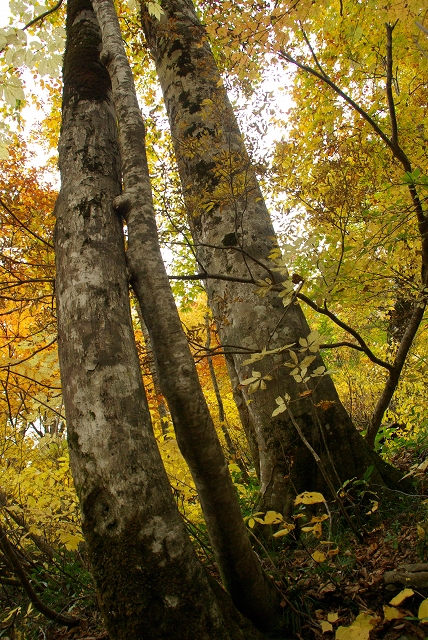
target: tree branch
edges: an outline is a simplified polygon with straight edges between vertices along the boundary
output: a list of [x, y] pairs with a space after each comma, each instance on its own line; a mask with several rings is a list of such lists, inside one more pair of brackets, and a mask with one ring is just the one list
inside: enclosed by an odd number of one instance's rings
[[0, 369], [9, 369], [9, 368], [20, 364], [26, 361], [27, 361], [33, 357], [37, 354], [53, 345], [57, 340], [57, 339], [56, 335], [55, 337], [52, 341], [45, 345], [34, 351], [28, 356], [16, 362], [3, 365], [0, 366]]
[[[393, 365], [377, 357], [372, 351], [359, 333], [354, 329], [341, 320], [332, 312], [328, 309], [325, 303], [322, 308], [305, 295], [297, 292], [296, 297], [304, 302], [317, 312], [327, 316], [338, 326], [347, 332], [355, 338], [361, 347], [361, 351], [363, 351], [372, 362], [390, 371], [393, 369]], [[351, 342], [347, 346], [353, 346]]]
[[299, 25], [304, 39], [311, 53], [315, 63], [319, 70], [319, 71], [323, 76], [324, 77], [328, 79], [327, 75], [323, 69], [309, 40], [305, 31], [302, 26], [300, 21], [299, 20]]
[[398, 128], [395, 107], [392, 90], [393, 72], [393, 59], [392, 36], [393, 31], [399, 19], [392, 25], [388, 23], [385, 23], [387, 38], [387, 42], [386, 49], [387, 53], [386, 60], [386, 90], [391, 126], [391, 141], [394, 146], [398, 148]]
[[1, 198], [0, 201], [0, 205], [12, 216], [14, 220], [30, 234], [35, 238], [46, 245], [52, 249], [54, 249], [53, 245], [34, 232], [25, 225], [11, 210], [4, 202]]
[[9, 561], [13, 568], [14, 572], [30, 600], [38, 611], [39, 611], [47, 618], [57, 623], [70, 627], [78, 626], [81, 622], [79, 618], [64, 615], [53, 610], [41, 601], [31, 585], [23, 568], [16, 554], [7, 537], [6, 532], [0, 522], [0, 546], [4, 554]]
[[256, 284], [255, 280], [248, 278], [242, 278], [217, 274], [197, 273], [198, 274], [176, 276], [172, 275], [168, 275], [169, 280], [203, 280], [214, 279], [226, 281], [239, 282], [251, 284]]
[[[248, 257], [250, 259], [256, 264], [265, 269], [267, 273], [274, 283], [275, 277], [273, 273], [266, 264], [257, 259], [241, 247], [237, 246], [231, 246], [215, 245], [207, 243], [197, 243], [193, 246], [201, 246], [214, 249], [221, 250], [231, 250], [240, 252], [244, 256]], [[250, 282], [255, 282], [252, 278]]]
[[27, 534], [33, 541], [40, 550], [52, 560], [54, 559], [55, 555], [55, 550], [40, 536], [31, 532], [25, 522], [24, 517], [12, 510], [9, 511], [8, 506], [8, 499], [6, 494], [0, 489], [0, 507], [5, 508], [9, 516], [21, 527], [25, 530]]
[[[316, 63], [321, 72], [295, 59], [283, 50], [278, 51], [278, 56], [293, 64], [299, 68], [316, 77], [329, 86], [351, 106], [356, 111], [358, 112], [390, 149], [393, 155], [401, 164], [406, 172], [412, 174], [412, 166], [410, 161], [406, 154], [397, 141], [399, 135], [395, 131], [395, 127], [399, 128], [396, 122], [395, 109], [391, 94], [391, 103], [388, 95], [388, 100], [392, 131], [392, 136], [390, 139], [368, 113], [334, 83], [324, 71], [316, 58]], [[411, 199], [417, 216], [418, 226], [422, 241], [422, 280], [425, 281], [425, 275], [428, 270], [428, 219], [424, 212], [423, 206], [415, 185], [412, 181], [408, 186]], [[390, 73], [387, 69], [387, 84], [389, 74], [392, 86], [392, 31], [395, 25], [388, 25], [388, 35], [390, 46], [387, 42], [387, 60], [389, 56], [391, 67]], [[310, 48], [312, 55], [315, 56], [311, 46]], [[306, 34], [304, 34], [305, 41], [308, 42]]]
[[366, 440], [373, 449], [376, 435], [381, 425], [383, 416], [393, 396], [398, 384], [403, 367], [414, 338], [422, 320], [424, 314], [426, 303], [416, 302], [414, 308], [412, 316], [408, 324], [397, 351], [396, 356], [384, 388], [374, 410], [366, 435]]
[[402, 149], [397, 145], [393, 144], [393, 142], [383, 131], [368, 113], [363, 109], [349, 96], [334, 83], [325, 72], [320, 72], [313, 68], [295, 59], [283, 50], [279, 50], [278, 56], [316, 77], [328, 85], [350, 105], [354, 110], [358, 112], [390, 149], [395, 157], [402, 165], [407, 172], [411, 172], [411, 163]]
[[364, 348], [354, 343], [352, 343], [348, 341], [341, 341], [341, 342], [325, 344], [320, 344], [319, 348], [322, 349], [331, 349], [343, 347], [348, 347], [359, 351], [364, 352]]
[[43, 20], [44, 18], [58, 10], [61, 6], [63, 2], [63, 0], [59, 0], [59, 2], [53, 7], [42, 14], [39, 15], [32, 19], [29, 23], [24, 26], [22, 30], [25, 30], [29, 28], [38, 22]]

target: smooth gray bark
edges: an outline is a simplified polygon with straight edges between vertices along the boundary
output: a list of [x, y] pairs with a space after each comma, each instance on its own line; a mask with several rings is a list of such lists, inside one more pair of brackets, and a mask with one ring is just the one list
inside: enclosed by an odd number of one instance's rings
[[55, 242], [57, 273], [58, 339], [64, 401], [66, 412], [71, 465], [82, 512], [82, 525], [104, 619], [111, 639], [129, 640], [173, 638], [179, 640], [194, 638], [230, 640], [261, 637], [259, 633], [234, 608], [229, 597], [205, 571], [196, 556], [176, 507], [153, 434], [141, 376], [131, 321], [122, 222], [113, 207], [113, 199], [120, 193], [120, 171], [115, 112], [111, 98], [110, 80], [99, 60], [100, 38], [99, 28], [89, 0], [68, 0], [62, 124], [59, 150], [62, 185], [56, 208]]
[[[351, 477], [363, 475], [369, 466], [375, 465], [373, 480], [394, 486], [400, 476], [374, 454], [356, 431], [341, 403], [329, 376], [308, 383], [313, 394], [302, 398], [305, 388], [295, 382], [277, 355], [249, 367], [243, 365], [249, 354], [266, 348], [274, 349], [307, 337], [310, 331], [300, 306], [292, 304], [286, 310], [273, 290], [263, 297], [255, 295], [255, 288], [241, 280], [276, 279], [268, 256], [275, 245], [275, 233], [241, 134], [204, 32], [190, 0], [162, 0], [164, 13], [159, 21], [151, 18], [145, 5], [141, 5], [143, 29], [157, 69], [169, 118], [174, 148], [200, 270], [211, 276], [219, 274], [237, 281], [207, 278], [206, 285], [211, 308], [226, 352], [231, 351], [227, 359], [231, 377], [242, 383], [255, 368], [264, 375], [273, 372], [274, 379], [265, 390], [249, 396], [247, 387], [235, 388], [235, 393], [244, 396], [240, 406], [244, 420], [249, 416], [257, 439], [251, 445], [259, 454], [262, 507], [288, 513], [292, 510], [295, 491], [314, 490], [327, 491], [323, 477], [310, 452], [303, 443], [286, 412], [275, 419], [271, 418], [277, 396], [286, 393], [293, 399], [293, 413], [308, 440], [321, 457], [336, 486]], [[323, 365], [319, 355], [312, 368]]]
[[123, 178], [123, 193], [115, 199], [115, 207], [126, 219], [128, 230], [127, 262], [133, 286], [149, 333], [161, 387], [170, 410], [179, 446], [194, 478], [214, 552], [223, 581], [237, 608], [262, 629], [272, 628], [278, 624], [279, 596], [274, 585], [265, 574], [251, 546], [227, 464], [200, 385], [194, 361], [180, 320], [164, 265], [159, 245], [146, 156], [144, 124], [140, 113], [131, 70], [126, 56], [118, 20], [112, 0], [93, 0], [94, 9], [101, 28], [103, 46], [101, 57], [111, 77], [113, 98], [117, 114]]

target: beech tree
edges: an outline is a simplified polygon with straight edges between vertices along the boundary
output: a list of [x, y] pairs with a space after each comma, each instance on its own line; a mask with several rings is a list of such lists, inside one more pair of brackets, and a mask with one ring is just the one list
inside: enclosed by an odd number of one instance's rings
[[[274, 626], [276, 599], [250, 548], [232, 486], [178, 318], [159, 251], [144, 146], [144, 131], [112, 4], [107, 0], [93, 0], [103, 34], [102, 61], [110, 73], [114, 91], [99, 58], [100, 34], [89, 0], [72, 0], [68, 7], [68, 42], [64, 66], [64, 99], [60, 159], [63, 182], [57, 209], [56, 244], [60, 355], [73, 470], [82, 506], [83, 526], [105, 617], [112, 637], [163, 637], [193, 611], [193, 619], [182, 634], [206, 637], [259, 637], [256, 631], [236, 613], [228, 598], [200, 568], [177, 513], [154, 441], [139, 371], [129, 311], [128, 276], [138, 298], [149, 331], [162, 389], [168, 402], [180, 445], [195, 478], [222, 577], [237, 607], [263, 629]], [[214, 60], [191, 2], [165, 2], [155, 21], [142, 5], [143, 23], [163, 87], [202, 280], [206, 283], [250, 442], [259, 467], [264, 505], [289, 515], [296, 490], [330, 488], [333, 494], [343, 481], [374, 465], [373, 479], [393, 487], [399, 476], [368, 449], [351, 425], [319, 356], [319, 335], [311, 332], [295, 299], [292, 284], [275, 243], [273, 229], [255, 175]], [[195, 607], [197, 595], [215, 603], [208, 609]], [[124, 218], [128, 230], [125, 240], [122, 227]], [[166, 337], [174, 334], [174, 345]]]
[[[144, 154], [135, 167], [129, 167], [130, 156], [122, 157], [126, 193], [120, 197], [121, 168], [114, 107], [109, 76], [100, 60], [101, 41], [98, 23], [89, 0], [71, 0], [68, 4], [60, 158], [62, 185], [56, 208], [55, 248], [56, 252], [59, 355], [67, 420], [70, 459], [82, 513], [82, 526], [106, 624], [111, 638], [164, 638], [173, 632], [175, 637], [230, 638], [259, 637], [258, 632], [235, 610], [228, 597], [200, 565], [177, 511], [152, 430], [135, 344], [130, 313], [125, 247], [122, 222], [112, 202], [133, 196], [132, 178], [145, 163]], [[243, 571], [254, 566], [252, 552], [247, 538], [240, 540], [232, 510], [230, 514], [236, 538], [230, 533], [232, 558], [234, 543], [244, 561]], [[122, 137], [128, 134], [133, 115], [127, 117], [119, 96], [117, 104]], [[104, 60], [117, 65], [117, 53], [112, 45], [107, 18], [107, 49], [104, 42]], [[252, 601], [259, 624], [269, 626], [262, 609], [270, 603], [259, 593], [259, 607]], [[109, 9], [114, 11], [112, 4], [99, 1], [97, 6], [101, 19]], [[116, 92], [123, 88], [119, 55], [119, 72], [115, 80]], [[259, 567], [259, 581], [249, 587], [254, 590], [266, 583]], [[134, 231], [129, 217], [129, 244]], [[150, 216], [146, 216], [147, 226], [153, 226]], [[142, 137], [136, 146], [145, 144]]]
[[[295, 302], [293, 283], [276, 249], [275, 233], [259, 185], [203, 27], [190, 0], [164, 0], [161, 4], [163, 12], [158, 19], [152, 18], [145, 4], [141, 4], [142, 24], [147, 42], [155, 62], [164, 97], [197, 259], [224, 350], [242, 419], [254, 452], [258, 452], [262, 507], [290, 514], [296, 491], [313, 490], [326, 491], [326, 475], [330, 476], [337, 488], [348, 478], [362, 475], [373, 465], [372, 479], [393, 488], [401, 476], [374, 453], [357, 432], [341, 403], [319, 355], [319, 340], [310, 330], [300, 307]], [[284, 411], [276, 417], [272, 417], [273, 410], [282, 403]], [[281, 354], [284, 350], [291, 356], [284, 368]], [[278, 287], [286, 297], [286, 307], [278, 294]], [[309, 367], [315, 372], [314, 377], [306, 376]], [[291, 349], [298, 345], [298, 355]], [[252, 285], [259, 284], [258, 293]]]

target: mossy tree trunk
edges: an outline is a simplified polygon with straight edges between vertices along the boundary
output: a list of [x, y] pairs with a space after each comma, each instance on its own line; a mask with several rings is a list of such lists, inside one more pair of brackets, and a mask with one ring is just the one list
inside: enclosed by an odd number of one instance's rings
[[62, 184], [56, 207], [55, 245], [57, 273], [58, 339], [64, 402], [66, 411], [71, 465], [82, 512], [82, 525], [102, 612], [111, 640], [163, 639], [170, 637], [179, 640], [194, 638], [230, 640], [261, 637], [251, 624], [236, 611], [228, 595], [207, 574], [197, 558], [176, 507], [155, 441], [141, 377], [130, 312], [122, 222], [113, 207], [113, 200], [120, 192], [120, 171], [115, 112], [112, 101], [110, 79], [99, 59], [101, 45], [99, 28], [89, 0], [69, 0], [67, 16], [67, 43], [65, 56], [62, 125], [59, 149]]
[[[240, 131], [205, 34], [190, 0], [162, 0], [164, 12], [159, 20], [151, 19], [145, 4], [141, 5], [143, 30], [155, 63], [162, 88], [191, 229], [200, 270], [206, 274], [206, 287], [211, 307], [227, 357], [231, 379], [241, 383], [252, 375], [252, 369], [274, 377], [265, 390], [248, 395], [248, 386], [235, 387], [235, 394], [243, 397], [239, 404], [248, 435], [254, 434], [256, 442], [251, 442], [252, 450], [258, 449], [262, 503], [261, 508], [270, 508], [288, 514], [292, 508], [295, 491], [316, 490], [327, 491], [323, 477], [312, 455], [303, 443], [286, 411], [274, 420], [270, 416], [276, 407], [275, 398], [287, 394], [291, 397], [294, 417], [308, 440], [323, 460], [336, 488], [348, 478], [362, 476], [372, 464], [375, 468], [371, 479], [395, 487], [400, 475], [374, 454], [356, 431], [339, 399], [330, 376], [308, 381], [309, 395], [301, 395], [307, 389], [290, 376], [290, 369], [281, 365], [281, 356], [275, 355], [249, 366], [242, 366], [249, 353], [281, 347], [307, 337], [310, 331], [300, 306], [292, 303], [286, 310], [275, 291], [270, 291], [263, 297], [256, 295], [254, 286], [244, 282], [275, 278], [269, 256], [275, 245], [275, 233]], [[323, 366], [319, 354], [311, 369]]]
[[159, 376], [160, 385], [170, 409], [179, 447], [190, 469], [197, 489], [214, 553], [223, 582], [237, 608], [262, 629], [273, 628], [281, 618], [278, 593], [273, 583], [265, 574], [251, 546], [240, 508], [236, 491], [198, 377], [195, 364], [178, 314], [159, 246], [146, 154], [144, 125], [139, 108], [132, 73], [126, 55], [119, 23], [112, 0], [91, 0], [101, 29], [103, 46], [101, 57], [110, 75], [119, 131], [119, 141], [123, 179], [123, 193], [113, 201], [116, 208], [126, 219], [128, 234], [127, 262], [132, 284], [147, 326]]

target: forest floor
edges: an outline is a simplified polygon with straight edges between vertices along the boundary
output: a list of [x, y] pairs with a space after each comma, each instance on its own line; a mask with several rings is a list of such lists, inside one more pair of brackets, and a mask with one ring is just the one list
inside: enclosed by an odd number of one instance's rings
[[[424, 563], [428, 561], [428, 497], [423, 481], [419, 483], [417, 497], [398, 492], [382, 496], [373, 487], [367, 488], [358, 483], [347, 491], [348, 505], [364, 539], [358, 540], [354, 532], [344, 528], [338, 511], [331, 504], [328, 516], [315, 532], [301, 533], [298, 540], [280, 538], [276, 545], [265, 537], [260, 555], [267, 571], [275, 581], [284, 598], [283, 603], [284, 614], [292, 631], [287, 638], [299, 640], [428, 640], [428, 623], [421, 622], [418, 616], [422, 617], [420, 605], [428, 596], [428, 573], [425, 587], [404, 591], [406, 584], [385, 584], [384, 573], [396, 569], [401, 565]], [[72, 611], [84, 620], [81, 626], [68, 630], [48, 623], [37, 637], [46, 640], [109, 640], [92, 600], [92, 606]], [[406, 473], [415, 463], [415, 457], [403, 451], [396, 455], [392, 462]], [[326, 557], [322, 561], [317, 553], [323, 552]], [[428, 616], [428, 606], [423, 615]]]
[[[296, 608], [294, 637], [303, 640], [323, 639], [328, 640], [428, 640], [428, 624], [420, 621], [418, 615], [422, 617], [420, 605], [428, 596], [428, 573], [425, 573], [425, 586], [411, 589], [405, 583], [385, 583], [385, 574], [403, 565], [411, 565], [419, 570], [419, 577], [423, 578], [422, 569], [428, 572], [428, 564], [424, 567], [428, 557], [428, 503], [423, 479], [418, 484], [419, 495], [411, 496], [397, 492], [382, 496], [368, 491], [359, 505], [354, 503], [364, 540], [360, 541], [348, 530], [333, 534], [339, 553], [326, 562], [318, 563], [313, 561], [314, 540], [301, 538], [296, 551], [284, 549], [282, 565], [278, 557], [278, 566], [288, 581], [287, 600], [289, 606]], [[396, 454], [391, 462], [405, 473], [415, 466], [415, 456], [403, 450]], [[423, 615], [428, 617], [428, 609]]]

